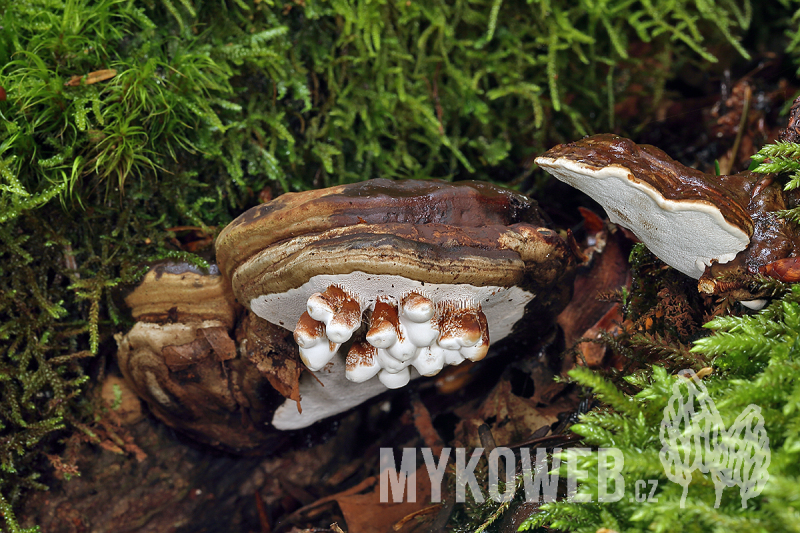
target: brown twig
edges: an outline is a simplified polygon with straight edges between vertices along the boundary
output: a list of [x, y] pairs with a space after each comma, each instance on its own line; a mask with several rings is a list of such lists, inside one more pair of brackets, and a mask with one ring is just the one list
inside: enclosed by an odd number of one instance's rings
[[423, 516], [437, 512], [441, 509], [444, 504], [439, 503], [424, 508], [411, 513], [403, 518], [393, 525], [393, 531], [399, 531], [407, 523], [412, 520], [418, 517]]
[[444, 443], [433, 425], [430, 413], [419, 397], [419, 395], [415, 393], [412, 398], [413, 417], [414, 425], [425, 443], [426, 446], [430, 448], [435, 455], [440, 455], [444, 446]]
[[727, 175], [730, 173], [733, 166], [747, 125], [747, 121], [749, 113], [752, 96], [752, 90], [749, 83], [745, 85], [744, 92], [744, 99], [742, 113], [739, 123], [737, 132], [731, 152], [731, 156], [728, 161], [720, 165], [720, 175]]
[[261, 533], [271, 533], [271, 528], [268, 515], [267, 508], [260, 493], [257, 489], [254, 494], [255, 503], [259, 520], [259, 523], [261, 527]]
[[304, 506], [296, 510], [290, 515], [284, 519], [280, 525], [275, 529], [277, 533], [285, 527], [293, 523], [295, 518], [300, 516], [329, 503], [334, 503], [338, 498], [358, 493], [374, 484], [378, 481], [376, 476], [370, 476], [354, 486], [341, 492], [325, 497], [321, 498], [314, 502]]

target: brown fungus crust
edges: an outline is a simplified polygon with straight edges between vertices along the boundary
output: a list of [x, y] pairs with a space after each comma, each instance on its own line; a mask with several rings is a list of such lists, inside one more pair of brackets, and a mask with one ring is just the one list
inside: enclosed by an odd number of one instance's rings
[[543, 227], [536, 203], [524, 196], [489, 184], [476, 182], [400, 181], [378, 179], [329, 189], [286, 194], [246, 212], [224, 229], [216, 242], [217, 258], [222, 270], [231, 280], [236, 297], [245, 305], [259, 294], [280, 293], [300, 286], [316, 274], [346, 274], [357, 271], [373, 274], [392, 274], [428, 283], [461, 283], [479, 286], [519, 286], [536, 293], [568, 275], [575, 258], [566, 243], [553, 231]]

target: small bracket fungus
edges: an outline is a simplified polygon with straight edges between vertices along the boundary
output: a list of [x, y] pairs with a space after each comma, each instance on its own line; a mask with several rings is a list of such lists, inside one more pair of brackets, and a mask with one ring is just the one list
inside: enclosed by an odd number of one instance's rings
[[747, 247], [753, 232], [753, 223], [742, 205], [747, 206], [747, 194], [699, 171], [683, 166], [655, 147], [636, 144], [627, 139], [604, 133], [575, 142], [557, 146], [536, 159], [536, 163], [560, 180], [584, 192], [604, 207], [611, 221], [629, 229], [656, 255], [666, 263], [687, 275], [698, 279], [712, 262], [727, 263]]
[[800, 242], [795, 230], [774, 212], [786, 208], [782, 188], [768, 175], [745, 172], [728, 176], [708, 175], [679, 163], [657, 148], [647, 145], [638, 145], [627, 139], [609, 134], [602, 134], [554, 147], [536, 159], [536, 163], [559, 179], [586, 193], [604, 207], [611, 221], [629, 229], [661, 260], [685, 274], [699, 280], [699, 290], [709, 294], [725, 294], [737, 298], [750, 307], [762, 306], [764, 301], [746, 289], [747, 283], [716, 283], [719, 274], [752, 276], [774, 261], [794, 254]]
[[[370, 381], [374, 377], [387, 388], [404, 387], [417, 374], [429, 376], [438, 373], [444, 365], [484, 359], [491, 343], [506, 337], [525, 314], [549, 321], [568, 301], [575, 258], [567, 243], [553, 231], [543, 227], [536, 203], [514, 192], [479, 182], [395, 181], [380, 179], [328, 189], [286, 194], [242, 214], [219, 234], [216, 245], [218, 263], [230, 281], [238, 301], [265, 320], [293, 331], [303, 363], [312, 371], [345, 374], [349, 384], [339, 377], [326, 380], [351, 390], [323, 391], [327, 399], [311, 398], [320, 387], [314, 380], [301, 381], [303, 416], [309, 403], [328, 404], [331, 397], [358, 396], [351, 391], [381, 391]], [[298, 427], [311, 422], [284, 419], [279, 411], [272, 423], [279, 427]]]
[[[139, 286], [125, 299], [137, 322], [129, 333], [116, 336], [118, 346], [117, 361], [126, 380], [137, 395], [148, 403], [152, 412], [168, 425], [188, 433], [196, 439], [230, 451], [242, 452], [274, 448], [281, 438], [264, 430], [271, 414], [283, 400], [282, 396], [272, 389], [253, 363], [239, 355], [232, 334], [240, 308], [235, 302], [227, 284], [214, 266], [207, 274], [187, 264], [162, 264], [151, 269]], [[271, 352], [288, 351], [289, 347], [282, 348], [279, 334], [271, 346]]]

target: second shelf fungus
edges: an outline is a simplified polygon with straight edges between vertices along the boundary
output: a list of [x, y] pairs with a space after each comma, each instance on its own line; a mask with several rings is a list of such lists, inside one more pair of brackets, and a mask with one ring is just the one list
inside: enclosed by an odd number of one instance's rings
[[[167, 424], [213, 446], [238, 453], [274, 449], [283, 438], [266, 429], [272, 414], [284, 400], [278, 389], [271, 386], [245, 352], [246, 343], [237, 342], [237, 337], [251, 337], [262, 332], [248, 330], [238, 336], [235, 332], [241, 309], [235, 302], [226, 282], [214, 266], [206, 273], [186, 263], [166, 263], [152, 267], [139, 286], [125, 299], [137, 323], [128, 333], [115, 335], [118, 345], [117, 362], [126, 380], [137, 395], [148, 403], [153, 414]], [[273, 354], [292, 353], [280, 330], [260, 341], [268, 346], [263, 350]]]
[[[536, 159], [536, 163], [560, 180], [584, 192], [604, 207], [611, 221], [629, 229], [661, 260], [685, 274], [699, 280], [698, 288], [705, 293], [733, 296], [749, 307], [756, 308], [766, 303], [758, 294], [752, 294], [743, 279], [764, 270], [765, 266], [795, 253], [800, 243], [797, 232], [775, 213], [787, 206], [780, 185], [769, 176], [747, 172], [726, 176], [710, 175], [682, 165], [657, 148], [647, 145], [638, 145], [628, 139], [610, 134], [600, 134], [555, 147]], [[719, 274], [740, 281], [717, 283]]]
[[302, 361], [318, 378], [301, 380], [302, 415], [289, 403], [277, 411], [272, 423], [281, 428], [303, 427], [319, 408], [325, 411], [331, 403], [353, 405], [386, 389], [402, 387], [418, 375], [435, 375], [446, 365], [485, 358], [490, 344], [508, 336], [523, 319], [552, 323], [552, 317], [568, 302], [576, 258], [568, 245], [556, 232], [544, 227], [535, 203], [520, 194], [479, 182], [395, 181], [380, 179], [321, 190], [286, 194], [244, 213], [223, 230], [216, 242], [217, 260], [224, 275], [230, 279], [236, 299], [264, 320], [294, 331]]

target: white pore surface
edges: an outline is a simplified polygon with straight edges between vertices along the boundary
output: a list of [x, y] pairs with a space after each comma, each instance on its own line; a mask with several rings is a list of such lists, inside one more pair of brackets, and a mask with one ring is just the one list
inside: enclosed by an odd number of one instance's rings
[[495, 342], [507, 336], [516, 322], [522, 318], [525, 306], [534, 298], [534, 294], [517, 287], [510, 288], [494, 286], [478, 287], [467, 284], [429, 284], [394, 275], [375, 275], [358, 271], [349, 274], [335, 275], [316, 275], [299, 288], [279, 294], [262, 295], [250, 301], [250, 308], [255, 314], [268, 321], [293, 331], [302, 313], [306, 311], [307, 301], [311, 294], [325, 291], [330, 285], [335, 285], [360, 300], [362, 311], [372, 307], [379, 296], [389, 297], [398, 301], [408, 294], [414, 292], [426, 297], [436, 303], [448, 301], [465, 305], [479, 305], [487, 318], [490, 342]]
[[[387, 387], [377, 379], [371, 379], [363, 383], [353, 383], [345, 377], [345, 361], [342, 354], [336, 354], [326, 368], [311, 375], [306, 372], [301, 376], [299, 390], [301, 396], [302, 414], [298, 412], [296, 403], [288, 399], [274, 413], [272, 423], [278, 430], [290, 430], [304, 428], [318, 421], [353, 408], [371, 398], [387, 391]], [[420, 376], [412, 370], [412, 380]]]
[[[379, 296], [387, 297], [397, 302], [410, 293], [415, 292], [437, 303], [444, 302], [473, 307], [480, 306], [487, 319], [490, 342], [495, 342], [509, 335], [514, 324], [522, 318], [525, 306], [534, 298], [534, 294], [516, 287], [478, 287], [466, 284], [428, 284], [408, 279], [401, 276], [367, 274], [361, 271], [340, 275], [316, 275], [299, 288], [280, 294], [263, 295], [250, 301], [251, 310], [265, 320], [292, 330], [307, 307], [307, 301], [311, 294], [324, 291], [331, 285], [337, 285], [350, 295], [358, 298], [362, 311], [373, 307]], [[416, 370], [406, 369], [410, 361], [390, 375], [384, 370], [376, 377], [357, 383], [346, 379], [345, 354], [337, 353], [326, 367], [314, 374], [325, 386], [320, 385], [313, 376], [305, 374], [301, 377], [300, 388], [302, 414], [298, 413], [295, 401], [288, 400], [276, 410], [272, 423], [277, 429], [298, 429], [335, 414], [343, 412], [387, 390], [387, 386], [394, 388], [405, 385], [396, 381], [410, 371], [411, 380], [420, 376]]]
[[678, 201], [666, 199], [653, 187], [643, 182], [635, 183], [629, 179], [631, 172], [622, 166], [612, 165], [598, 170], [568, 159], [542, 158], [537, 159], [537, 163], [560, 180], [584, 192], [603, 206], [611, 221], [629, 229], [657, 256], [666, 263], [687, 275], [697, 279], [701, 277], [706, 267], [715, 259], [719, 264], [728, 262], [749, 245], [749, 236], [743, 231], [725, 220], [719, 208], [706, 202], [689, 200]]

